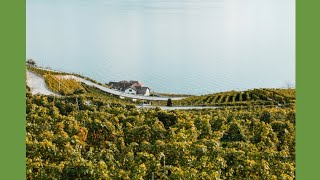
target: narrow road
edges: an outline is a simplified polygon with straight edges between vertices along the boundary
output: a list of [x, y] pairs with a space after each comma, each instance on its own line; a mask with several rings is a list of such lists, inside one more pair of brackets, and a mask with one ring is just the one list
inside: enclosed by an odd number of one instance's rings
[[183, 110], [198, 109], [216, 109], [221, 107], [213, 106], [202, 106], [204, 107], [200, 106], [174, 106], [170, 107], [166, 106], [142, 106], [138, 105], [140, 106], [135, 106], [139, 109], [144, 108], [148, 109], [152, 109], [158, 107], [163, 110]]
[[45, 81], [43, 77], [32, 72], [28, 70], [27, 70], [26, 74], [27, 80], [27, 84], [30, 89], [32, 94], [38, 94], [51, 95], [55, 95], [59, 96], [59, 95], [55, 93], [48, 89], [48, 87], [46, 85]]

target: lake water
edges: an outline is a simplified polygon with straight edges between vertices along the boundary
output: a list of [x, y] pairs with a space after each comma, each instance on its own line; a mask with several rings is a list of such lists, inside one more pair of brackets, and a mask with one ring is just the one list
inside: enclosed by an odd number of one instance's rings
[[27, 58], [34, 58], [39, 65], [59, 70], [79, 73], [99, 81], [104, 82], [123, 80], [139, 80], [156, 92], [200, 94], [231, 90], [242, 90], [263, 87], [285, 87], [287, 83], [295, 84], [295, 0], [144, 0], [57, 0], [53, 1], [33, 0], [27, 0]]

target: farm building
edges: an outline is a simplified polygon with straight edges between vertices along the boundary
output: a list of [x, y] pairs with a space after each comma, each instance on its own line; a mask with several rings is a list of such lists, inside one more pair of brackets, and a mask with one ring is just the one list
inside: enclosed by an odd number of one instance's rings
[[143, 86], [143, 84], [137, 81], [131, 80], [129, 81], [125, 81], [113, 82], [109, 82], [109, 84], [108, 84], [110, 88], [122, 91], [129, 94], [135, 94], [139, 95], [148, 96], [150, 95], [150, 88], [148, 87]]

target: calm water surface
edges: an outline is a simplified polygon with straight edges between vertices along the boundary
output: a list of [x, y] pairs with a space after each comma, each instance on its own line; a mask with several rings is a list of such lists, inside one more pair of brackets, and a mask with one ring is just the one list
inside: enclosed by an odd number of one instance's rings
[[34, 0], [27, 0], [27, 58], [35, 59], [39, 65], [65, 71], [80, 73], [102, 82], [108, 82], [114, 80], [138, 80], [151, 87], [154, 91], [174, 93], [200, 94], [231, 90], [241, 90], [260, 87], [284, 87], [288, 82], [294, 85], [295, 79], [295, 0], [165, 0], [71, 0], [67, 1], [59, 0], [52, 1]]

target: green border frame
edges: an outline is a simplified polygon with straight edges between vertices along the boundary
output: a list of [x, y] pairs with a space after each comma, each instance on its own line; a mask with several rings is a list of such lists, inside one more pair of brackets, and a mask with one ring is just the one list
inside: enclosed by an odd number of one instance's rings
[[[1, 143], [0, 154], [0, 179], [25, 179], [25, 97], [25, 77], [26, 23], [25, 19], [26, 13], [26, 0], [11, 0], [9, 1], [2, 1], [0, 13], [1, 23], [0, 44], [2, 61], [1, 64], [2, 69], [0, 72], [2, 86], [1, 91], [2, 96], [0, 105], [1, 113], [1, 122], [0, 139]], [[320, 38], [319, 33], [320, 31], [319, 14], [320, 1], [300, 0], [296, 0], [296, 12], [297, 16], [296, 21], [296, 46], [297, 50], [296, 54], [297, 78], [297, 118], [296, 157], [297, 164], [296, 169], [297, 179], [314, 179], [319, 176], [318, 173], [320, 158], [319, 152], [320, 148], [318, 137], [319, 137], [320, 119], [317, 113], [319, 107], [318, 103], [320, 99], [319, 93], [320, 85], [318, 84], [320, 61], [319, 49]]]
[[6, 1], [1, 1], [0, 6], [1, 8], [0, 13], [1, 31], [0, 35], [1, 69], [0, 73], [1, 81], [1, 95], [0, 108], [1, 112], [0, 117], [1, 126], [0, 135], [0, 140], [1, 144], [0, 151], [0, 179], [16, 180], [25, 179], [26, 177], [25, 159], [26, 154], [25, 135], [25, 107], [26, 75], [25, 71], [26, 31], [26, 0], [8, 0]]
[[320, 24], [319, 18], [320, 13], [319, 9], [320, 5], [320, 1], [302, 0], [297, 0], [296, 3], [296, 72], [297, 95], [296, 132], [296, 179], [319, 179], [320, 145], [319, 146], [320, 128], [320, 118], [318, 113], [319, 109], [320, 96], [318, 95], [320, 91], [319, 79], [320, 75], [319, 73], [320, 63]]

